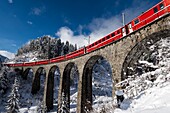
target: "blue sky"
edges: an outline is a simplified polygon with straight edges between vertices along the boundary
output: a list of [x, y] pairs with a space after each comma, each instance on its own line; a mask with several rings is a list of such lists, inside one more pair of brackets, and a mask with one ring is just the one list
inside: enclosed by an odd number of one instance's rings
[[0, 50], [4, 50], [15, 53], [19, 47], [26, 43], [30, 40], [45, 35], [50, 35], [54, 37], [61, 38], [62, 42], [68, 40], [72, 43], [78, 43], [79, 47], [87, 44], [86, 38], [90, 36], [92, 42], [98, 39], [121, 26], [122, 24], [121, 15], [124, 11], [126, 19], [126, 23], [132, 19], [160, 1], [161, 0], [0, 0], [0, 40], [1, 38], [0, 45]]

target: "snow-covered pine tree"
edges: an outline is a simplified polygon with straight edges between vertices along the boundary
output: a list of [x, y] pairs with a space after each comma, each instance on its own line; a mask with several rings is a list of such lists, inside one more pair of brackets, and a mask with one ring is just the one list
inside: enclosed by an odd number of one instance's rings
[[69, 53], [75, 51], [75, 47], [71, 44], [69, 46]]
[[67, 100], [66, 102], [67, 98], [64, 93], [63, 91], [62, 96], [62, 104], [59, 110], [60, 112], [61, 113], [69, 113], [69, 110], [67, 106]]
[[7, 97], [9, 98], [7, 102], [7, 106], [6, 107], [7, 113], [18, 113], [19, 111], [19, 96], [20, 96], [18, 92], [19, 85], [18, 82], [17, 78], [15, 76], [15, 80], [13, 85], [12, 90], [9, 96]]
[[0, 72], [1, 70], [1, 69], [3, 65], [2, 66], [2, 61], [0, 57]]
[[1, 94], [5, 93], [8, 87], [8, 82], [7, 73], [7, 69], [6, 68], [2, 68], [2, 70], [0, 74], [0, 94]]
[[37, 113], [47, 113], [47, 108], [44, 104], [44, 101], [41, 102], [40, 101], [37, 107]]
[[77, 44], [76, 43], [74, 49], [76, 52], [77, 48]]
[[63, 45], [60, 38], [59, 40], [58, 38], [57, 43], [57, 55], [55, 56], [60, 56], [62, 52], [62, 49]]
[[66, 43], [63, 48], [63, 53], [64, 55], [69, 53], [69, 42], [67, 40]]

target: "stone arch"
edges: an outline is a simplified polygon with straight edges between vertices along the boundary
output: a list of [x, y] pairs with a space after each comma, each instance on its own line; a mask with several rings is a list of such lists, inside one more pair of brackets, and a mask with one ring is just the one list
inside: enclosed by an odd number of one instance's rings
[[121, 80], [123, 80], [127, 78], [128, 76], [134, 74], [132, 73], [131, 72], [129, 68], [128, 70], [128, 67], [132, 67], [136, 66], [133, 64], [137, 63], [138, 59], [142, 56], [145, 51], [145, 53], [148, 52], [148, 54], [150, 50], [149, 49], [150, 46], [162, 39], [167, 38], [165, 37], [170, 37], [170, 30], [166, 30], [168, 29], [165, 30], [161, 30], [163, 31], [156, 32], [146, 37], [139, 42], [136, 43], [131, 50], [130, 50], [125, 58], [124, 62], [122, 66], [121, 75]]
[[[34, 76], [34, 79], [33, 80], [31, 93], [34, 94], [36, 94], [40, 89], [40, 78], [41, 74], [45, 74], [46, 75], [46, 72], [43, 71], [45, 71], [44, 67], [39, 67], [36, 72]], [[45, 77], [46, 77], [47, 76], [45, 76]]]
[[[81, 101], [81, 111], [82, 113], [87, 112], [84, 110], [92, 110], [93, 99], [92, 95], [93, 93], [92, 89], [93, 91], [92, 86], [92, 74], [93, 68], [96, 63], [99, 59], [106, 59], [106, 61], [110, 61], [108, 60], [102, 56], [100, 55], [96, 55], [91, 57], [90, 57], [86, 63], [83, 70], [82, 83], [82, 87], [81, 92], [82, 90]], [[111, 64], [110, 67], [111, 69]]]
[[71, 70], [75, 65], [75, 63], [73, 62], [69, 62], [71, 63], [68, 63], [64, 69], [62, 81], [62, 87], [61, 91], [62, 95], [61, 93], [62, 97], [61, 97], [63, 102], [64, 101], [66, 101], [62, 103], [66, 105], [63, 106], [66, 106], [67, 112], [71, 112], [69, 111], [70, 109], [70, 86], [71, 82], [70, 84], [71, 77], [70, 79]]
[[54, 87], [54, 78], [56, 70], [58, 69], [59, 72], [59, 67], [56, 65], [55, 65], [51, 67], [48, 74], [47, 83], [46, 99], [46, 105], [48, 110], [53, 109], [54, 94], [54, 90], [55, 92]]
[[[23, 72], [22, 77], [24, 80], [27, 80], [27, 77], [31, 70], [34, 71], [30, 68], [28, 68]], [[33, 72], [32, 71], [32, 73], [33, 73]]]

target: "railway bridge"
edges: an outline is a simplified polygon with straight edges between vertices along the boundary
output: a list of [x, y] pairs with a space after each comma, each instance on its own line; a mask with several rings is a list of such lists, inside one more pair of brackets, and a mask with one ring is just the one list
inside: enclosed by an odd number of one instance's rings
[[[64, 92], [68, 102], [69, 103], [70, 93], [69, 95], [70, 85], [70, 75], [72, 67], [75, 65], [77, 66], [79, 74], [78, 86], [77, 109], [77, 113], [83, 113], [84, 108], [87, 107], [87, 102], [91, 107], [92, 105], [92, 71], [93, 67], [97, 60], [101, 58], [105, 58], [110, 64], [112, 72], [112, 77], [113, 83], [112, 94], [114, 97], [115, 85], [115, 84], [121, 81], [127, 77], [128, 73], [128, 66], [132, 64], [134, 62], [138, 60], [139, 56], [141, 56], [143, 52], [147, 50], [149, 45], [154, 43], [162, 39], [163, 38], [170, 37], [170, 15], [168, 14], [147, 25], [136, 31], [135, 31], [128, 35], [118, 40], [96, 50], [79, 57], [65, 61], [50, 64], [46, 65], [24, 66], [25, 67], [14, 67], [21, 70], [23, 78], [26, 78], [30, 69], [34, 70], [33, 71], [32, 93], [34, 94], [35, 93], [39, 90], [40, 86], [40, 75], [43, 70], [47, 71], [46, 72], [44, 94], [44, 99], [43, 97], [44, 102], [48, 109], [49, 109], [53, 108], [53, 104], [54, 92], [53, 87], [54, 89], [54, 75], [56, 68], [59, 68], [60, 74], [61, 74], [60, 79], [59, 91], [58, 96], [58, 108], [62, 107], [61, 106], [62, 100], [62, 92]], [[69, 109], [69, 104], [68, 106]]]

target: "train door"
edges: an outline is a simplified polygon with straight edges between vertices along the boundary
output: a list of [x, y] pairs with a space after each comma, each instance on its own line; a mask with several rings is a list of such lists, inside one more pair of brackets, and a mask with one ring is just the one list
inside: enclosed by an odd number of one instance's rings
[[122, 29], [122, 35], [125, 36], [126, 36], [126, 31], [124, 26]]
[[128, 25], [125, 25], [126, 35], [130, 33], [129, 32]]
[[128, 29], [130, 33], [133, 32], [132, 26], [131, 22], [129, 25], [128, 23]]

